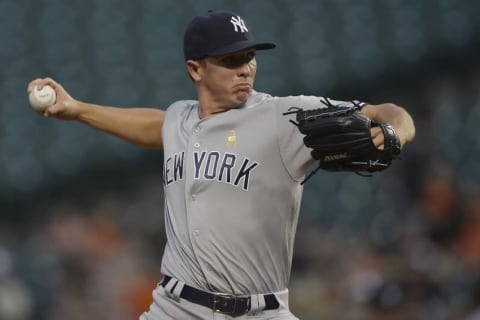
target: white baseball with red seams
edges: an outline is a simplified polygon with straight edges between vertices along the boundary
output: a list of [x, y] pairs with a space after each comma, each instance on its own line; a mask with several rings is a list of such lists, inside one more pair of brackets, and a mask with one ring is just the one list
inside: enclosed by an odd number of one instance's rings
[[37, 111], [42, 112], [52, 105], [56, 103], [56, 94], [54, 90], [51, 86], [46, 85], [39, 89], [36, 85], [29, 95], [29, 100], [32, 107]]

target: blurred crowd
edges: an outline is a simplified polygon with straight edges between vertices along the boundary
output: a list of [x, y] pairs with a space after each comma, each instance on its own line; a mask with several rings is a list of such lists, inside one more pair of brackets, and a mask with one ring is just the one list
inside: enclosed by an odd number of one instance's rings
[[135, 191], [104, 190], [98, 193], [86, 190], [84, 197], [53, 200], [51, 204], [32, 212], [32, 222], [15, 228], [3, 229], [0, 234], [0, 319], [7, 320], [36, 319], [94, 319], [117, 320], [136, 319], [151, 304], [151, 292], [161, 278], [159, 267], [164, 244], [163, 219], [161, 212], [163, 203], [161, 177], [156, 177], [155, 181], [144, 179], [141, 186], [136, 186]]
[[[453, 76], [437, 75], [428, 82], [416, 85], [416, 89], [403, 98], [406, 104], [412, 106], [417, 126], [417, 140], [408, 147], [402, 159], [388, 176], [397, 176], [394, 188], [380, 189], [380, 192], [393, 193], [365, 228], [347, 229], [319, 224], [312, 212], [303, 212], [307, 217], [299, 226], [292, 284], [292, 304], [302, 319], [383, 320], [395, 319], [442, 320], [480, 320], [480, 314], [480, 160], [480, 74], [477, 70], [472, 73]], [[373, 201], [358, 215], [369, 216], [368, 208], [378, 207]], [[341, 216], [346, 212], [338, 211], [336, 215]]]

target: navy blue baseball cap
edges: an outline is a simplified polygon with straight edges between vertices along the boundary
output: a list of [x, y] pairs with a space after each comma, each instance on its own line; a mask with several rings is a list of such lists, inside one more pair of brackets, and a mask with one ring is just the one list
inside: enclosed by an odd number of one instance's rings
[[256, 41], [249, 27], [244, 19], [239, 15], [233, 12], [225, 10], [210, 10], [205, 14], [194, 17], [186, 29], [184, 36], [184, 54], [185, 60], [199, 60], [209, 56], [217, 56], [229, 54], [251, 48], [262, 50], [271, 49], [277, 46], [271, 42], [262, 42]]

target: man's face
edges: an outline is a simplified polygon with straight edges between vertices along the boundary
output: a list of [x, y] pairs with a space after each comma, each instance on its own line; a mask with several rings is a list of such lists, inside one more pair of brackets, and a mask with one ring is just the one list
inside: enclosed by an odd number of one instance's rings
[[205, 58], [203, 62], [202, 85], [211, 95], [214, 101], [222, 103], [225, 107], [234, 108], [241, 106], [245, 103], [253, 87], [256, 70], [255, 49], [250, 49], [231, 54], [222, 56], [210, 57]]

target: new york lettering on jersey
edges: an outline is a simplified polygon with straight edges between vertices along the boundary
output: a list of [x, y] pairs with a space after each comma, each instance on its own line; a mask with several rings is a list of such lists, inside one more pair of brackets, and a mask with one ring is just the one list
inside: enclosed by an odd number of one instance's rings
[[[239, 187], [243, 190], [248, 191], [250, 180], [250, 176], [259, 163], [245, 157], [240, 159], [235, 153], [212, 151], [196, 151], [192, 153], [193, 163], [193, 176], [195, 180], [207, 180], [212, 181], [214, 180]], [[184, 178], [185, 174], [184, 170], [185, 152], [181, 152], [169, 156], [164, 160], [163, 177], [163, 182], [166, 187]]]

